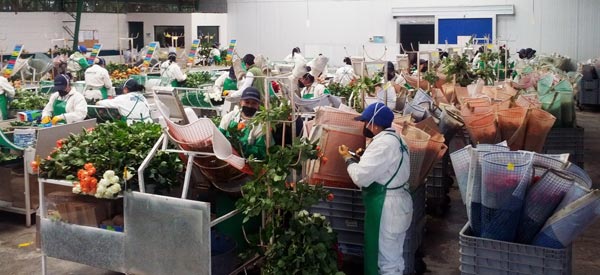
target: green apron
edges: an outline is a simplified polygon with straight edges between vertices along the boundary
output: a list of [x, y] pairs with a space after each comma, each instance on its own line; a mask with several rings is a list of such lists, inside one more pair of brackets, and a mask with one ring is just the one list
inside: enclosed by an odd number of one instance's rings
[[[260, 160], [264, 160], [266, 157], [266, 150], [267, 152], [265, 137], [266, 136], [262, 135], [255, 140], [254, 144], [249, 144], [248, 139], [250, 135], [251, 130], [251, 126], [249, 125], [242, 130], [243, 134], [240, 140], [241, 146], [245, 157], [249, 157], [251, 155]], [[238, 122], [232, 120], [229, 125], [230, 128], [235, 126], [237, 129]]]
[[[400, 143], [401, 153], [401, 159], [398, 167], [393, 175], [384, 185], [374, 182], [366, 188], [362, 188], [363, 203], [365, 208], [364, 231], [364, 275], [378, 275], [379, 234], [381, 218], [387, 190], [387, 187], [396, 176], [403, 162], [404, 154], [406, 148], [401, 139], [394, 135]], [[393, 190], [406, 187], [406, 182], [402, 185], [389, 190]]]
[[213, 58], [214, 62], [218, 64], [220, 64], [222, 60], [220, 56], [215, 55]]
[[102, 99], [108, 99], [108, 89], [106, 87], [102, 87], [101, 86], [100, 91], [102, 95]]
[[88, 62], [86, 58], [81, 58], [78, 60], [78, 64], [80, 65], [82, 71], [83, 71], [89, 67], [89, 66]]
[[171, 83], [171, 87], [179, 87], [179, 82], [176, 80], [172, 80]]
[[236, 90], [238, 89], [237, 84], [237, 82], [233, 80], [228, 77], [228, 78], [225, 79], [223, 86], [223, 90]]
[[53, 106], [53, 116], [55, 116], [62, 115], [66, 113], [66, 107], [67, 101], [65, 100], [58, 100], [58, 98], [54, 101]]
[[0, 110], [2, 113], [2, 120], [4, 120], [8, 119], [8, 100], [5, 94], [1, 94], [0, 97]]

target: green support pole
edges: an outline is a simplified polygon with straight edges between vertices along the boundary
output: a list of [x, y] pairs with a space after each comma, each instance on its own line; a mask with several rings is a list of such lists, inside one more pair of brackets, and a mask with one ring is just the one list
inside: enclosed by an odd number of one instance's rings
[[73, 35], [73, 50], [76, 50], [78, 46], [78, 40], [80, 25], [82, 9], [83, 9], [83, 0], [77, 0], [77, 7], [75, 21], [75, 29]]

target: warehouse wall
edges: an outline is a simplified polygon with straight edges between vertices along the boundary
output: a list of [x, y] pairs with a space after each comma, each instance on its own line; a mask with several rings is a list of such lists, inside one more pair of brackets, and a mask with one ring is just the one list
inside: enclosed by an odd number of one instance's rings
[[[14, 13], [2, 12], [0, 15], [0, 50], [10, 51], [16, 43], [23, 43], [27, 52], [46, 52], [51, 46], [50, 39], [55, 38], [69, 38], [68, 34], [62, 29], [63, 21], [72, 21], [73, 19], [65, 13], [39, 12], [32, 12]], [[128, 32], [124, 14], [99, 14], [83, 13], [80, 29], [85, 30], [97, 30], [97, 37], [103, 44], [103, 49], [118, 49], [118, 44], [119, 30], [123, 36]], [[75, 23], [66, 23], [73, 31]]]
[[[387, 43], [397, 43], [397, 22], [391, 15], [391, 8], [488, 5], [514, 5], [515, 15], [498, 15], [496, 19], [496, 33], [497, 39], [510, 41], [509, 47], [516, 50], [525, 47], [531, 47], [541, 52], [549, 53], [556, 52], [570, 56], [573, 60], [584, 60], [600, 55], [600, 33], [596, 30], [600, 20], [600, 1], [590, 0], [489, 0], [484, 3], [465, 0], [452, 0], [446, 1], [424, 0], [418, 1], [404, 0], [301, 0], [228, 0], [229, 38], [238, 40], [238, 53], [261, 53], [275, 60], [279, 60], [289, 53], [294, 46], [300, 46], [309, 57], [319, 48], [325, 49], [334, 48], [340, 52], [345, 44], [351, 56], [364, 45], [374, 45], [368, 42], [368, 38], [378, 34], [384, 36]], [[456, 13], [457, 18], [464, 17], [465, 13]], [[371, 55], [377, 55], [376, 51]]]
[[[172, 14], [142, 13], [118, 14], [96, 13], [83, 13], [80, 30], [97, 30], [97, 38], [103, 45], [103, 50], [118, 50], [119, 37], [128, 37], [128, 21], [144, 21], [144, 43], [146, 44], [154, 40], [154, 25], [184, 25], [186, 46], [192, 39], [196, 38], [197, 26], [220, 26], [220, 43], [225, 46], [228, 44], [227, 14], [203, 13]], [[45, 52], [51, 47], [50, 38], [69, 38], [68, 34], [62, 29], [63, 21], [74, 21], [67, 13], [39, 12], [30, 12], [16, 13], [0, 12], [0, 51], [7, 53], [18, 43], [23, 43], [28, 52]], [[70, 28], [74, 30], [74, 23], [66, 23]]]

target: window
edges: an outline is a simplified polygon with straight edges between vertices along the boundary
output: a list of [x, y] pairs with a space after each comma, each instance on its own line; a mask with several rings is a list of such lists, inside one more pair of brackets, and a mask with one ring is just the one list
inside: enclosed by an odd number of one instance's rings
[[181, 38], [177, 40], [177, 45], [172, 45], [172, 41], [173, 41], [171, 36], [182, 36], [184, 33], [184, 26], [154, 26], [155, 41], [159, 42], [161, 47], [178, 47], [182, 48], [185, 47], [185, 38]]
[[211, 44], [220, 41], [219, 38], [219, 26], [197, 26], [197, 37], [201, 39], [203, 43], [204, 42], [207, 42]]

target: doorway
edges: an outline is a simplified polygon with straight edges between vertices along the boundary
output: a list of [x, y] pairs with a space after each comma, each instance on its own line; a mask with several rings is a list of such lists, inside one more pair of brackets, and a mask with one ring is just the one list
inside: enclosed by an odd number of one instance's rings
[[419, 50], [419, 43], [426, 44], [435, 44], [435, 29], [434, 24], [400, 24], [398, 30], [399, 32], [400, 42], [406, 51]]
[[128, 22], [129, 28], [129, 34], [137, 38], [133, 39], [133, 47], [138, 50], [140, 50], [143, 46], [144, 48], [144, 23], [142, 22]]

